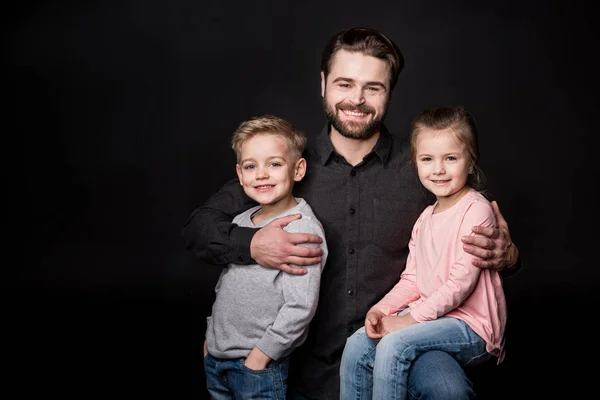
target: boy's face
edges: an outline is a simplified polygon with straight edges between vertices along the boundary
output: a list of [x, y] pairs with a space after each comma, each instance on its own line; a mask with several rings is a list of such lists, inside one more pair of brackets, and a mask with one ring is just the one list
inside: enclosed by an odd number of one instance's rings
[[295, 160], [288, 150], [287, 142], [283, 137], [271, 134], [258, 134], [244, 142], [241, 148], [240, 160], [236, 166], [237, 174], [246, 194], [261, 205], [268, 205], [276, 208], [281, 207], [281, 211], [287, 210], [293, 198], [292, 191], [294, 182], [302, 180], [305, 170], [305, 159]]

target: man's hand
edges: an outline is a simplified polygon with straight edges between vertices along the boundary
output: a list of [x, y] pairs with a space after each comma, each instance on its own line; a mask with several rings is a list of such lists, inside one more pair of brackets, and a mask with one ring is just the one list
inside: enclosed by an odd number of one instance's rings
[[381, 322], [385, 315], [384, 313], [377, 309], [373, 307], [368, 312], [365, 318], [365, 330], [368, 337], [373, 340], [380, 340], [383, 336], [383, 328]]
[[507, 222], [503, 217], [496, 201], [492, 201], [492, 207], [494, 211], [498, 225], [496, 228], [476, 226], [471, 229], [476, 234], [472, 236], [464, 236], [462, 240], [464, 244], [463, 249], [477, 258], [473, 259], [473, 265], [480, 268], [491, 269], [499, 271], [514, 265], [518, 258], [518, 250], [511, 240]]
[[382, 336], [384, 336], [399, 329], [418, 323], [412, 316], [409, 312], [405, 314], [400, 316], [393, 315], [389, 315], [384, 317], [381, 322], [382, 328]]
[[301, 214], [294, 214], [273, 220], [258, 231], [253, 237], [250, 246], [251, 256], [260, 266], [271, 268], [278, 269], [284, 272], [295, 275], [302, 275], [307, 273], [306, 268], [299, 268], [290, 266], [290, 264], [301, 266], [320, 264], [321, 260], [322, 250], [317, 247], [310, 247], [300, 246], [297, 244], [312, 243], [321, 243], [322, 239], [317, 235], [301, 233], [288, 233], [283, 228], [293, 221], [297, 219], [301, 218]]
[[265, 369], [271, 360], [272, 359], [256, 347], [254, 347], [249, 355], [246, 360], [244, 364], [247, 368], [254, 370], [261, 370]]

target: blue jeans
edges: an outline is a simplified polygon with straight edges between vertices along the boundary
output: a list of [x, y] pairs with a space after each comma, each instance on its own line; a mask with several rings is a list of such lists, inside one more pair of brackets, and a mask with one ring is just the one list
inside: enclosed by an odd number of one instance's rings
[[286, 395], [289, 364], [289, 356], [276, 361], [271, 361], [265, 370], [251, 370], [244, 365], [245, 359], [220, 359], [207, 354], [204, 360], [204, 364], [208, 391], [212, 400], [231, 400], [235, 399], [262, 400], [285, 400]]
[[[461, 365], [476, 365], [492, 358], [486, 350], [486, 343], [463, 321], [449, 317], [443, 317], [439, 319], [416, 324], [393, 332], [385, 336], [377, 343], [367, 337], [364, 327], [356, 331], [347, 341], [342, 357], [340, 371], [340, 396], [341, 400], [358, 399], [369, 399], [402, 400], [410, 398], [421, 398], [425, 387], [435, 388], [438, 392], [435, 398], [467, 399], [475, 397], [467, 379], [459, 365], [454, 362], [455, 368], [451, 367], [452, 361], [439, 356], [439, 351], [450, 355]], [[431, 361], [444, 363], [452, 369], [442, 375], [427, 372], [427, 364], [423, 364], [424, 359], [420, 359], [420, 370], [411, 370], [411, 364], [420, 356], [424, 357], [431, 352], [434, 357]], [[440, 365], [431, 365], [435, 370], [439, 369]], [[409, 383], [409, 369], [411, 375]]]

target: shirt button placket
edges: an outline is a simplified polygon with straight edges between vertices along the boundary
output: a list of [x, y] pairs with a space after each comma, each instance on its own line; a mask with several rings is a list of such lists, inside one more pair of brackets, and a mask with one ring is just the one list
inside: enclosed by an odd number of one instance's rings
[[360, 194], [359, 179], [357, 179], [357, 172], [356, 168], [352, 168], [349, 172], [347, 183], [347, 197], [346, 201], [348, 213], [346, 219], [348, 251], [346, 266], [346, 305], [347, 327], [349, 333], [354, 331], [353, 321], [356, 319], [356, 294], [358, 266], [357, 248], [360, 222], [358, 205], [359, 205]]

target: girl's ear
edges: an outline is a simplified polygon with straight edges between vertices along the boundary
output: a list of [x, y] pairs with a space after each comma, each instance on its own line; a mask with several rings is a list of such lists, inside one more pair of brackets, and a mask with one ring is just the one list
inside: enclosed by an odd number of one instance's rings
[[302, 180], [305, 175], [306, 171], [306, 161], [304, 158], [300, 158], [296, 163], [294, 173], [294, 181], [298, 182], [298, 181]]

